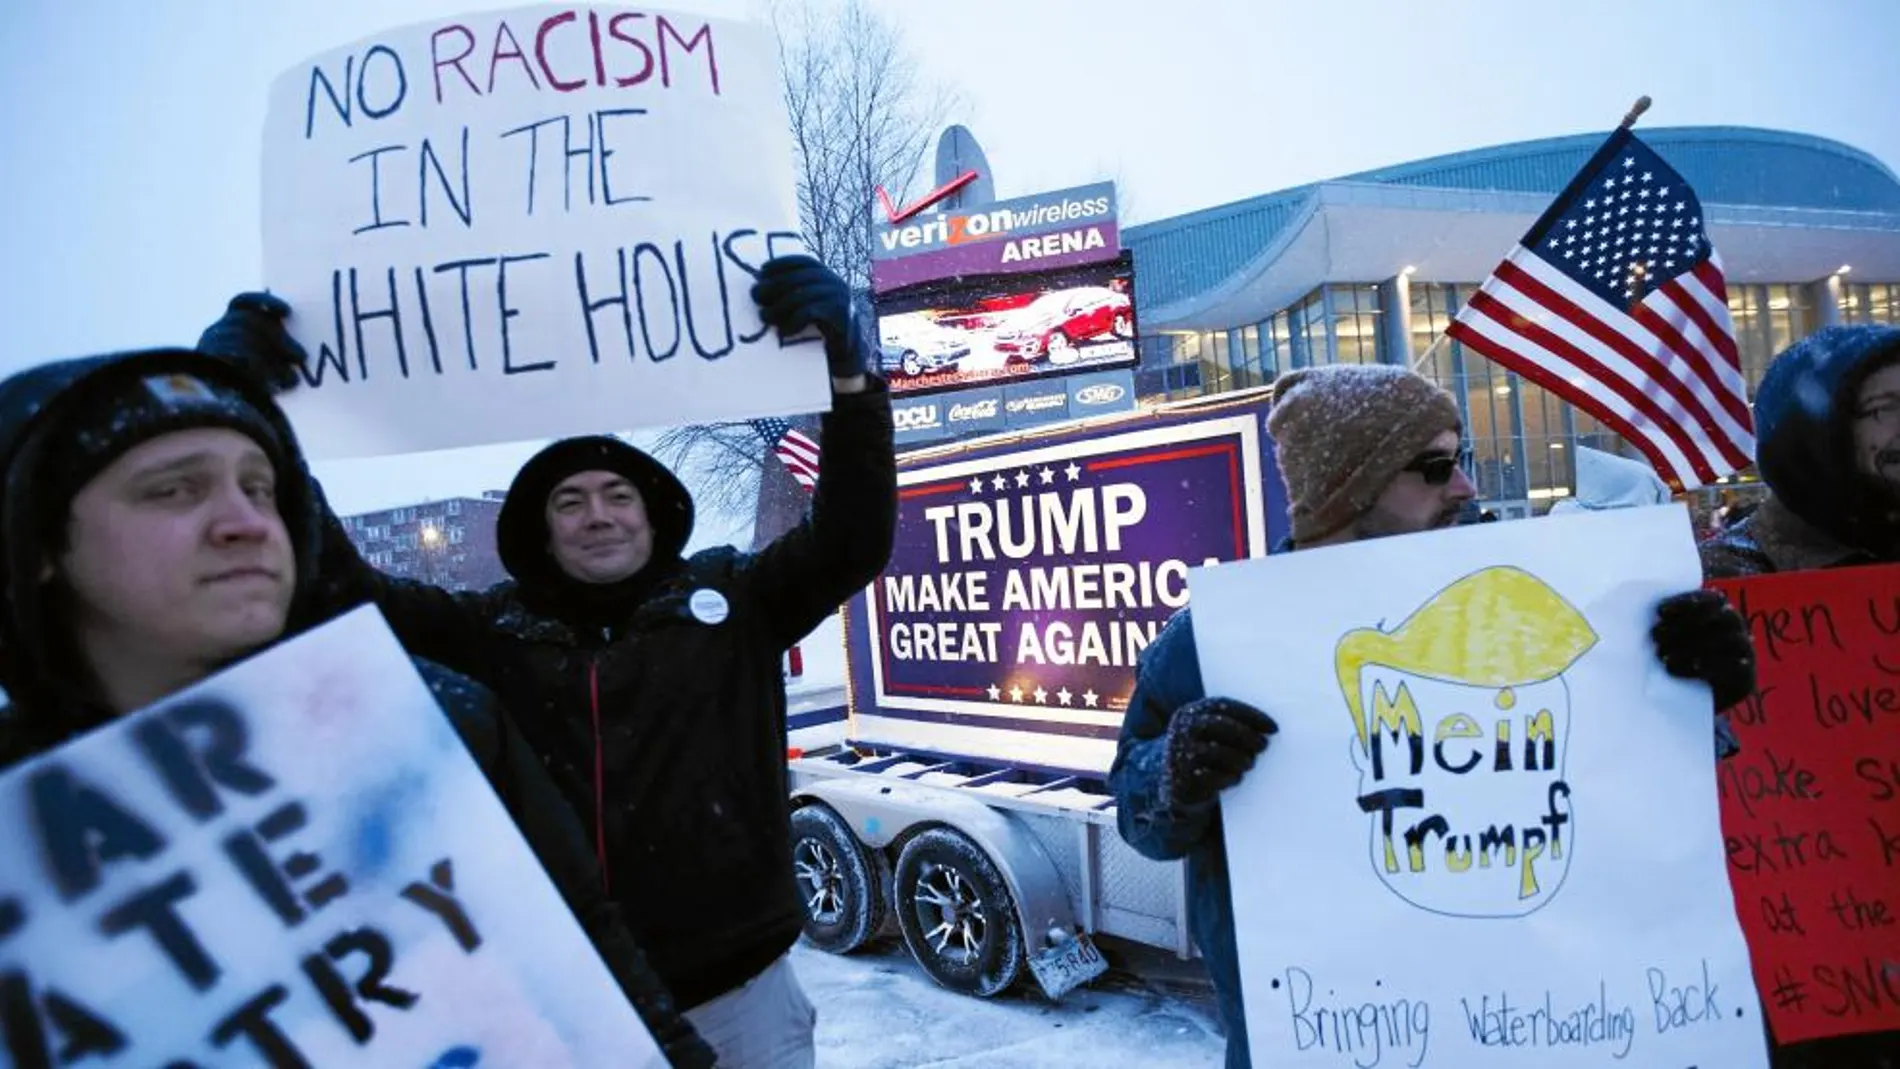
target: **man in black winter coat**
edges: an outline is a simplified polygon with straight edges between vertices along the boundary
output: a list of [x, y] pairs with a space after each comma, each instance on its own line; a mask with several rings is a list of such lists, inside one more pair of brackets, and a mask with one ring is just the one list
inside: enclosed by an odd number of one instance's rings
[[[166, 349], [84, 358], [35, 367], [0, 384], [0, 680], [12, 702], [0, 716], [0, 768], [16, 763], [180, 690], [335, 614], [317, 569], [323, 511], [289, 425], [262, 385], [224, 361], [192, 350]], [[417, 664], [459, 734], [622, 988], [675, 1065], [710, 1066], [713, 1052], [685, 1021], [601, 888], [599, 871], [579, 823], [490, 691], [434, 665]]]
[[[814, 325], [822, 335], [833, 388], [833, 410], [824, 417], [822, 470], [808, 519], [754, 556], [725, 547], [682, 558], [693, 524], [694, 504], [682, 483], [653, 458], [613, 437], [578, 437], [553, 443], [526, 463], [509, 491], [497, 524], [498, 552], [512, 580], [481, 593], [455, 593], [382, 575], [362, 562], [340, 527], [332, 522], [325, 550], [362, 581], [358, 595], [376, 602], [407, 646], [493, 687], [520, 717], [523, 731], [592, 832], [611, 891], [659, 973], [726, 1066], [810, 1066], [815, 1016], [785, 958], [804, 920], [792, 869], [785, 761], [786, 707], [781, 655], [882, 570], [891, 552], [896, 509], [892, 419], [885, 385], [867, 372], [869, 347], [843, 281], [810, 257], [791, 255], [765, 263], [752, 292], [765, 322], [786, 338]], [[280, 371], [304, 359], [281, 325], [282, 305], [247, 294], [200, 343]]]

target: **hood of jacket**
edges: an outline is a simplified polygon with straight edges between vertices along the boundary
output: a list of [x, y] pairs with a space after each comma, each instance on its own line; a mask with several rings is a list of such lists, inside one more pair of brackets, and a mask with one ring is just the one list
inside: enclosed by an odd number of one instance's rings
[[1887, 556], [1897, 532], [1895, 499], [1857, 471], [1852, 451], [1852, 410], [1862, 382], [1879, 368], [1900, 359], [1900, 329], [1886, 326], [1835, 326], [1818, 331], [1781, 353], [1768, 368], [1755, 398], [1756, 463], [1763, 480], [1792, 514], [1841, 544]]
[[48, 492], [43, 485], [50, 429], [59, 427], [101, 380], [126, 372], [130, 364], [142, 375], [175, 371], [194, 374], [238, 390], [277, 432], [288, 470], [278, 472], [278, 505], [294, 552], [297, 576], [287, 634], [309, 626], [321, 612], [315, 592], [321, 514], [307, 467], [287, 418], [261, 383], [222, 359], [188, 349], [167, 348], [129, 351], [57, 361], [24, 370], [0, 382], [0, 468], [5, 486], [0, 493], [0, 681], [16, 709], [76, 711], [86, 705], [83, 671], [62, 637], [66, 631], [48, 616], [54, 610], [40, 576], [45, 554], [36, 508]]
[[[542, 609], [550, 602], [565, 604], [580, 601], [620, 601], [629, 592], [649, 586], [653, 578], [677, 562], [694, 528], [694, 502], [684, 484], [658, 460], [618, 438], [603, 435], [574, 437], [554, 442], [530, 458], [512, 481], [497, 519], [496, 536], [499, 558], [526, 601]], [[631, 579], [618, 584], [587, 584], [568, 578], [548, 551], [547, 500], [557, 485], [578, 473], [597, 470], [614, 472], [628, 479], [640, 493], [654, 538], [649, 565]]]
[[1616, 509], [1669, 503], [1673, 498], [1668, 487], [1647, 463], [1586, 447], [1579, 447], [1576, 452], [1576, 493], [1552, 506], [1551, 512]]

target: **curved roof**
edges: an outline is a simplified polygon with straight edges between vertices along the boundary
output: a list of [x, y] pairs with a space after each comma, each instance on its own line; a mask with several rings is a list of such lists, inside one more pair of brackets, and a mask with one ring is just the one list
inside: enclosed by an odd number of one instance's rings
[[[1870, 154], [1841, 143], [1808, 135], [1752, 127], [1640, 128], [1640, 137], [1688, 179], [1704, 204], [1862, 212], [1900, 216], [1900, 177]], [[1122, 238], [1137, 256], [1137, 299], [1143, 306], [1158, 307], [1205, 291], [1245, 267], [1273, 242], [1317, 190], [1316, 183], [1124, 229]], [[1557, 195], [1607, 136], [1597, 132], [1476, 149], [1342, 176], [1339, 181], [1401, 186]]]

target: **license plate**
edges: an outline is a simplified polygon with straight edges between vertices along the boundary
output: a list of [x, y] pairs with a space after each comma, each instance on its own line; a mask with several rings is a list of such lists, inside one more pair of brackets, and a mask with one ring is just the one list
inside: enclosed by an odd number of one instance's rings
[[1029, 961], [1030, 968], [1043, 991], [1052, 1001], [1058, 1000], [1071, 990], [1086, 983], [1107, 971], [1107, 963], [1085, 933], [1077, 933], [1074, 938], [1045, 950]]

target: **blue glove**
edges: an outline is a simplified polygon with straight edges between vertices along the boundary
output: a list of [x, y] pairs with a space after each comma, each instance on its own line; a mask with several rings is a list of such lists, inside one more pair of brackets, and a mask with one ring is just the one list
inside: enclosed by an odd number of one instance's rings
[[223, 317], [204, 331], [196, 346], [201, 352], [224, 358], [267, 385], [276, 394], [294, 388], [300, 381], [300, 372], [307, 362], [307, 353], [283, 325], [291, 310], [283, 300], [267, 293], [245, 292], [232, 298]]
[[809, 255], [790, 255], [770, 260], [761, 267], [751, 292], [764, 322], [778, 330], [783, 338], [815, 325], [824, 339], [829, 373], [834, 378], [851, 378], [866, 373], [870, 365], [869, 344], [857, 322], [850, 290], [842, 278]]

